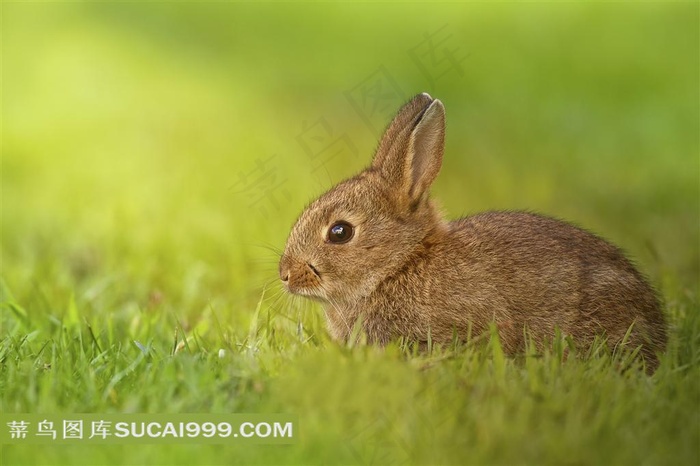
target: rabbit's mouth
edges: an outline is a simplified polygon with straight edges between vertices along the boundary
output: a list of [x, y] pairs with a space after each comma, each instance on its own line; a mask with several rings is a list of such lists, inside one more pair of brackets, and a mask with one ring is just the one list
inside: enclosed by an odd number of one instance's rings
[[305, 287], [293, 286], [286, 282], [284, 285], [287, 291], [292, 294], [302, 296], [309, 299], [320, 302], [328, 302], [325, 296], [325, 293], [323, 289], [319, 287]]

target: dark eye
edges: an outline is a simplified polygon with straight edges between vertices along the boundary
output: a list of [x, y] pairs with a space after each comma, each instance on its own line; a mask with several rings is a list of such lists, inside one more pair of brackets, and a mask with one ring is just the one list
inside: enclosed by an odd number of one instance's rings
[[348, 242], [352, 238], [354, 234], [354, 230], [353, 226], [346, 222], [342, 221], [334, 223], [329, 229], [328, 232], [328, 242], [335, 243], [339, 244]]

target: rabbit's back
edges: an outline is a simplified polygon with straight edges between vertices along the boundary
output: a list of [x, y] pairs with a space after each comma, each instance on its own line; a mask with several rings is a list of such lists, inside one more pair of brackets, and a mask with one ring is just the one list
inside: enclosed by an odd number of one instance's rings
[[484, 330], [490, 321], [496, 321], [506, 349], [517, 351], [523, 347], [523, 327], [527, 327], [536, 340], [550, 339], [556, 326], [583, 344], [591, 342], [596, 335], [605, 334], [611, 344], [619, 343], [633, 322], [631, 345], [644, 344], [647, 356], [653, 359], [654, 350], [663, 348], [665, 341], [664, 323], [655, 293], [642, 276], [619, 249], [601, 238], [570, 224], [551, 218], [524, 212], [488, 212], [450, 222], [443, 241], [436, 242], [431, 257], [428, 275], [442, 277], [429, 293], [437, 302], [431, 313], [431, 327], [447, 332], [450, 322], [468, 320], [476, 331]]

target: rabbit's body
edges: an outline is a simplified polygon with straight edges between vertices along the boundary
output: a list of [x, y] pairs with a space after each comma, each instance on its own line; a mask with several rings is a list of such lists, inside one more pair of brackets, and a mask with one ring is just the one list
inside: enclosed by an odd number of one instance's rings
[[[492, 321], [496, 323], [504, 350], [513, 354], [523, 348], [525, 327], [536, 342], [551, 339], [557, 327], [581, 344], [590, 343], [596, 335], [606, 335], [611, 341], [619, 342], [634, 322], [629, 345], [637, 346], [645, 343], [643, 334], [663, 342], [665, 336], [653, 330], [663, 326], [654, 292], [618, 249], [600, 238], [561, 221], [525, 212], [487, 212], [442, 225], [424, 239], [404, 263], [369, 295], [336, 310], [332, 306], [328, 314], [331, 332], [338, 339], [348, 339], [353, 328], [348, 324], [360, 318], [371, 342], [385, 343], [398, 336], [421, 342], [449, 343], [456, 335], [462, 339], [485, 332]], [[439, 277], [436, 281], [421, 277]], [[647, 357], [653, 358], [653, 352], [646, 352]]]
[[422, 93], [405, 106], [388, 128], [370, 168], [331, 189], [308, 207], [292, 230], [280, 266], [280, 275], [289, 291], [324, 301], [331, 334], [338, 339], [348, 339], [358, 321], [371, 342], [382, 344], [400, 336], [421, 343], [431, 340], [443, 343], [484, 333], [494, 321], [505, 350], [512, 354], [524, 348], [525, 328], [538, 345], [552, 338], [556, 327], [585, 347], [597, 336], [606, 337], [611, 345], [619, 344], [632, 324], [630, 345], [640, 346], [650, 368], [656, 366], [656, 352], [664, 348], [666, 339], [663, 318], [654, 292], [620, 250], [599, 237], [559, 220], [524, 212], [487, 212], [447, 223], [426, 193], [440, 168], [444, 135], [444, 110], [441, 103]]

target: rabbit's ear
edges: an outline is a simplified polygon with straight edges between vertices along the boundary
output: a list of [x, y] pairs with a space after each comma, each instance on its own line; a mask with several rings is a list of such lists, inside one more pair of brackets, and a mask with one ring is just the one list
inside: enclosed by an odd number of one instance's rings
[[416, 125], [416, 120], [428, 107], [433, 100], [429, 94], [422, 93], [417, 95], [413, 98], [400, 109], [385, 131], [376, 152], [373, 162], [373, 167], [378, 167], [384, 164], [393, 147], [397, 145], [405, 145], [411, 130]]
[[437, 176], [441, 166], [444, 147], [445, 123], [445, 108], [439, 100], [433, 100], [426, 94], [421, 94], [403, 107], [388, 129], [380, 145], [380, 150], [385, 149], [384, 144], [388, 136], [392, 139], [390, 147], [384, 152], [378, 151], [373, 162], [373, 168], [379, 170], [382, 175], [396, 190], [402, 200], [407, 200], [408, 205], [415, 206], [427, 192], [430, 186]]

